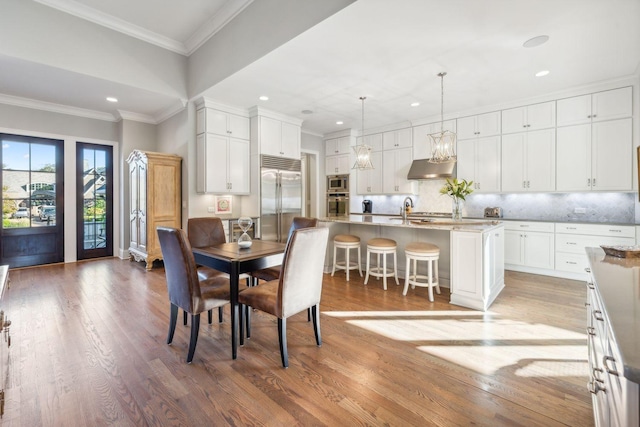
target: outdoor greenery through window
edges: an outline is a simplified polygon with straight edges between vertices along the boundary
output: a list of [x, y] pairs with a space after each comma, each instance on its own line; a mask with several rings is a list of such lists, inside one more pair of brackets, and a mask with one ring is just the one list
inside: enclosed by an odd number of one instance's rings
[[107, 153], [103, 150], [98, 150], [83, 148], [83, 174], [84, 204], [83, 211], [84, 233], [84, 249], [89, 249], [104, 248], [106, 245], [106, 215], [107, 211], [106, 192], [106, 186], [107, 182], [106, 171]]
[[2, 140], [2, 187], [3, 213], [2, 228], [19, 228], [48, 226], [55, 225], [56, 217], [56, 149], [54, 145], [27, 142], [7, 138]]

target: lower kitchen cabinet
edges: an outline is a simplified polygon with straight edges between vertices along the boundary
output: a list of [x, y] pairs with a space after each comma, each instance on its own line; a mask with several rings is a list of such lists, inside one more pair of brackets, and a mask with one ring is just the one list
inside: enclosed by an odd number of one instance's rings
[[504, 261], [506, 266], [517, 266], [530, 267], [544, 269], [554, 269], [554, 223], [510, 221], [505, 222], [505, 223], [505, 252]]

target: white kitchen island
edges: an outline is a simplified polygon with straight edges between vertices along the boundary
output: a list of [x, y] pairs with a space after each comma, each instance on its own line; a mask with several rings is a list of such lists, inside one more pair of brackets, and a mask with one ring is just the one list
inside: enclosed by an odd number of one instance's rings
[[[325, 271], [331, 271], [333, 256], [333, 237], [338, 234], [352, 234], [360, 237], [363, 269], [366, 263], [366, 245], [368, 240], [374, 237], [383, 237], [395, 240], [398, 245], [397, 253], [400, 284], [403, 285], [405, 260], [404, 248], [408, 242], [426, 242], [436, 244], [440, 249], [439, 274], [441, 286], [450, 287], [450, 302], [453, 304], [484, 311], [490, 306], [504, 287], [504, 227], [502, 222], [485, 220], [468, 220], [456, 221], [440, 219], [412, 219], [404, 220], [400, 217], [377, 215], [349, 215], [351, 216], [322, 218], [318, 221], [320, 226], [331, 228], [325, 261]], [[376, 281], [370, 281], [369, 285], [374, 285]], [[343, 255], [341, 250], [339, 256]]]

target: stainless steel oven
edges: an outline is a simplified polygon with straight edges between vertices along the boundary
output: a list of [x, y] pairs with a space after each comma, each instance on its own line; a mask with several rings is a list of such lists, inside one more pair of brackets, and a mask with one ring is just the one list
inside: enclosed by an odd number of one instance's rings
[[327, 193], [349, 193], [349, 175], [334, 175], [332, 176], [327, 176]]
[[327, 193], [327, 217], [346, 216], [349, 214], [349, 193]]

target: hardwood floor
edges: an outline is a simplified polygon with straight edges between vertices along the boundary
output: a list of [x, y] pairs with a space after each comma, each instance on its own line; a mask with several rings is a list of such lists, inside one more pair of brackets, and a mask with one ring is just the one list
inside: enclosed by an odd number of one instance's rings
[[204, 425], [380, 425], [593, 426], [591, 399], [586, 387], [587, 365], [584, 304], [586, 292], [584, 283], [507, 271], [506, 288], [486, 314], [448, 304], [448, 288], [430, 304], [426, 288], [411, 290], [403, 298], [402, 287], [389, 284], [389, 291], [383, 291], [381, 282], [371, 280], [366, 287], [357, 273], [346, 283], [343, 272], [325, 276], [321, 308], [322, 348], [316, 348], [312, 325], [306, 321], [306, 311], [288, 321], [289, 369], [281, 368], [275, 318], [255, 311], [252, 323], [252, 336], [238, 352], [238, 360], [231, 360], [229, 314], [227, 306], [224, 323], [209, 325], [203, 319], [193, 364], [185, 364], [190, 328], [178, 325], [172, 347], [166, 344], [169, 309], [162, 267], [146, 272], [143, 264], [111, 259], [10, 271], [11, 284], [2, 305], [12, 321], [10, 350], [3, 342], [1, 357], [10, 361], [6, 385], [6, 413], [0, 422], [3, 426]]

